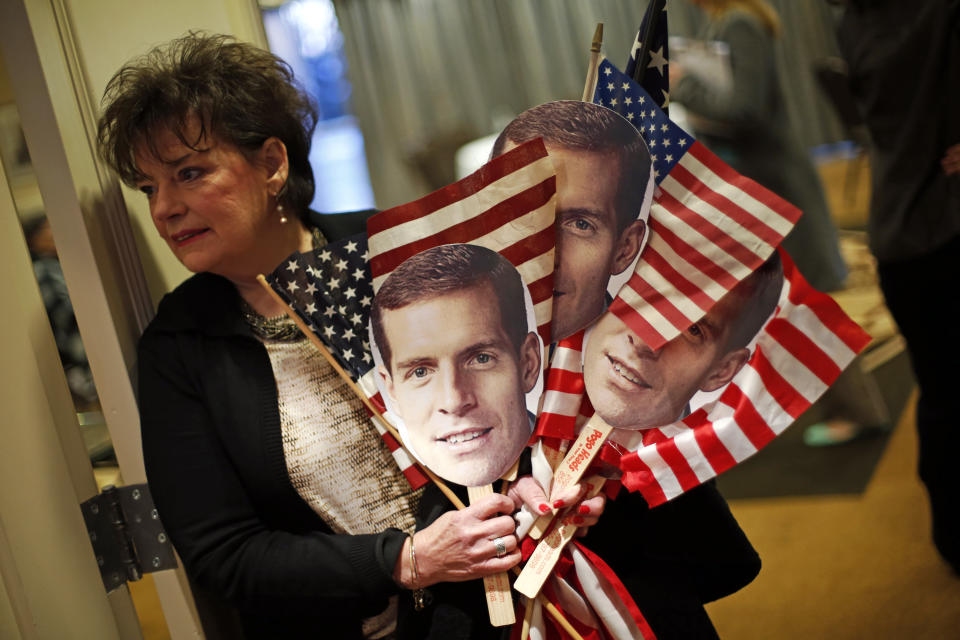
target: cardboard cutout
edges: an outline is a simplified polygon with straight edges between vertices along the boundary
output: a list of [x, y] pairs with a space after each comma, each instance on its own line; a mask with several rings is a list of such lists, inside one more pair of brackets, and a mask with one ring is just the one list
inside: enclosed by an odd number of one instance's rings
[[653, 184], [650, 153], [639, 131], [623, 117], [599, 105], [576, 101], [558, 101], [543, 104], [523, 112], [507, 125], [496, 140], [492, 153], [494, 158], [534, 138], [541, 137], [557, 171], [557, 247], [552, 341], [556, 342], [589, 325], [600, 316], [632, 271], [649, 237], [647, 230]]
[[497, 480], [509, 470], [528, 443], [542, 387], [543, 346], [537, 333], [531, 297], [518, 271], [504, 256], [479, 245], [460, 244], [435, 247], [407, 259], [386, 278], [373, 300], [371, 316], [371, 342], [378, 373], [376, 381], [409, 452], [443, 479], [465, 486], [482, 486]]
[[[488, 483], [503, 473], [524, 447], [538, 396], [534, 475], [547, 491], [564, 468], [537, 453], [588, 433], [580, 428], [595, 413], [613, 426], [615, 446], [604, 446], [602, 437], [583, 446], [623, 473], [622, 482], [654, 507], [711, 478], [759, 451], [817, 399], [869, 339], [828, 297], [809, 288], [778, 245], [801, 213], [795, 207], [735, 172], [666, 118], [649, 97], [604, 59], [595, 100], [624, 111], [624, 117], [593, 104], [557, 102], [531, 109], [505, 129], [489, 163], [467, 178], [416, 201], [373, 215], [368, 224], [369, 266], [374, 292], [390, 291], [393, 274], [417, 295], [452, 271], [444, 253], [477, 253], [511, 265], [524, 293], [498, 297], [505, 288], [492, 279], [463, 282], [437, 294], [386, 303], [369, 344], [340, 346], [339, 360], [364, 359], [365, 366], [352, 371], [365, 395], [403, 418], [403, 442], [430, 468], [459, 484]], [[296, 288], [314, 291], [324, 253], [313, 252], [314, 273], [302, 280], [291, 258], [271, 275], [271, 284], [329, 345], [338, 331], [353, 336], [356, 319], [365, 324], [367, 309], [347, 317], [347, 303], [294, 301]], [[554, 565], [544, 561], [535, 577], [525, 568], [514, 587], [531, 597], [567, 583], [546, 580]], [[558, 550], [574, 534], [567, 514], [561, 513], [535, 552]], [[555, 342], [543, 394], [537, 381], [545, 364], [542, 345]], [[596, 491], [601, 483], [587, 457], [575, 459]], [[502, 312], [523, 307], [524, 327], [514, 328]], [[700, 392], [714, 395], [687, 415], [692, 397]], [[778, 251], [784, 273], [763, 274]], [[627, 278], [609, 305], [611, 277]], [[431, 447], [452, 455], [453, 463], [433, 458]], [[434, 273], [417, 281], [418, 260]], [[381, 356], [374, 371], [370, 346], [378, 345]], [[628, 617], [641, 628], [642, 616], [632, 610]], [[583, 128], [582, 123], [608, 123], [609, 128]], [[765, 321], [752, 352], [747, 344]], [[328, 327], [327, 312], [339, 318]], [[578, 146], [582, 137], [595, 146]]]

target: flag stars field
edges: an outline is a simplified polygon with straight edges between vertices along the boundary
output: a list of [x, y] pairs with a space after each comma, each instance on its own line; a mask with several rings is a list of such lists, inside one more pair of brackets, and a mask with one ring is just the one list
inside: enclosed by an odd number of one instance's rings
[[367, 311], [372, 302], [372, 293], [367, 256], [366, 240], [354, 236], [310, 252], [295, 254], [271, 274], [272, 286], [286, 298], [301, 317], [313, 327], [312, 331], [320, 336], [345, 367], [355, 372], [369, 362], [363, 356], [368, 347], [362, 346], [360, 338], [366, 335]]

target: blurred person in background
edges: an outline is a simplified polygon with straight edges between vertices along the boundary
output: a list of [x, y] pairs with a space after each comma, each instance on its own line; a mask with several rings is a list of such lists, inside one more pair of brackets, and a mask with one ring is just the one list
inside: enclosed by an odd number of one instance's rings
[[72, 396], [77, 411], [91, 411], [99, 408], [97, 393], [58, 256], [49, 222], [45, 214], [24, 223], [23, 227], [40, 293], [51, 325], [61, 361]]
[[730, 87], [721, 87], [703, 79], [676, 60], [670, 62], [670, 101], [680, 103], [690, 112], [698, 139], [740, 173], [754, 180], [802, 210], [803, 216], [782, 243], [806, 279], [821, 292], [842, 288], [848, 270], [840, 254], [836, 230], [831, 220], [821, 183], [808, 155], [793, 133], [780, 84], [773, 46], [781, 31], [779, 15], [763, 0], [690, 0], [706, 12], [709, 19], [697, 37], [703, 40], [726, 43], [729, 47], [729, 60], [732, 82]]
[[960, 340], [939, 330], [945, 321], [949, 327], [960, 314], [957, 275], [960, 271], [960, 0], [927, 0], [915, 4], [896, 0], [834, 0], [846, 7], [837, 32], [842, 55], [848, 63], [849, 86], [871, 136], [872, 193], [868, 226], [870, 248], [877, 260], [880, 283], [886, 302], [905, 340], [919, 388], [916, 417], [919, 445], [918, 471], [931, 501], [933, 541], [943, 558], [960, 574], [960, 478], [954, 470], [954, 457], [960, 449], [960, 423], [956, 411], [956, 366], [960, 358]]

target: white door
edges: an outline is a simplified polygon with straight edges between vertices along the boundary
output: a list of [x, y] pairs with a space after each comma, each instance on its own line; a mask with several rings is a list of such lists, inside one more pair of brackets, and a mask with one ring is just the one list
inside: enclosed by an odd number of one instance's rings
[[[162, 3], [135, 0], [3, 0], [0, 4], [0, 42], [35, 173], [122, 476], [126, 485], [145, 482], [133, 380], [136, 341], [154, 312], [154, 301], [177, 275], [147, 283], [138, 246], [120, 187], [96, 158], [93, 144], [98, 97], [110, 72], [149, 46], [196, 28], [229, 33], [264, 45], [259, 15], [252, 0], [172, 0]], [[77, 504], [97, 493], [93, 477], [42, 307], [18, 225], [8, 182], [0, 181], [0, 224], [4, 302], [16, 308], [0, 312], [3, 379], [0, 403], [9, 413], [0, 424], [0, 634], [3, 638], [141, 638], [127, 589], [119, 589], [106, 596]], [[172, 638], [203, 638], [183, 570], [155, 572], [154, 581]], [[87, 616], [73, 615], [78, 608], [91, 613]]]

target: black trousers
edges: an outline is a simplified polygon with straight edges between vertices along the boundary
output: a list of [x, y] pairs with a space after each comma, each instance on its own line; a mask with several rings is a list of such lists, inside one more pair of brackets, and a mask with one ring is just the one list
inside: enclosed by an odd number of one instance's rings
[[960, 420], [957, 399], [960, 394], [960, 307], [960, 235], [939, 249], [916, 259], [878, 264], [881, 287], [887, 304], [905, 339], [920, 393], [916, 416], [919, 444], [918, 473], [928, 492], [932, 513], [934, 542], [943, 557], [960, 573], [960, 481], [960, 476], [955, 472], [957, 456], [960, 451]]

